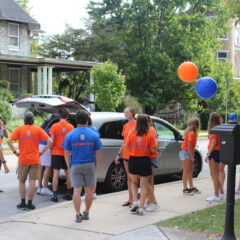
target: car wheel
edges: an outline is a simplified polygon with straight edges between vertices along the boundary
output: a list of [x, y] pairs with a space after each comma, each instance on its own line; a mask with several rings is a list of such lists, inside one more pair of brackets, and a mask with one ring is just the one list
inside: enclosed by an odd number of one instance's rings
[[198, 176], [202, 169], [202, 161], [201, 156], [197, 153], [195, 151], [195, 156], [194, 154], [195, 159], [194, 163], [193, 176], [194, 178], [198, 177]]
[[127, 183], [127, 176], [126, 172], [122, 163], [117, 165], [114, 163], [112, 163], [108, 170], [106, 179], [105, 180], [105, 185], [108, 190], [112, 192], [120, 191], [126, 189]]

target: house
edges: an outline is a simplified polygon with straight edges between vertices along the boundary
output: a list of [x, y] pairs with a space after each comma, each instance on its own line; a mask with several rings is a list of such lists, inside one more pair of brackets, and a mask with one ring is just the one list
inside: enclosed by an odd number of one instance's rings
[[221, 49], [217, 51], [217, 59], [221, 61], [225, 60], [229, 60], [232, 63], [233, 67], [233, 72], [236, 80], [240, 80], [240, 31], [240, 25], [238, 24], [238, 20], [232, 19], [229, 23], [231, 28], [230, 32], [218, 38], [222, 41], [222, 47]]
[[[28, 93], [39, 94], [46, 94], [50, 95], [53, 94], [52, 83], [52, 76], [54, 71], [59, 72], [84, 71], [89, 71], [91, 68], [99, 63], [95, 62], [77, 61], [46, 58], [35, 58], [30, 56], [30, 46], [31, 36], [33, 33], [37, 33], [41, 31], [40, 24], [27, 13], [13, 0], [0, 0], [0, 81], [7, 80], [10, 84], [10, 90], [16, 100]], [[90, 101], [93, 101], [93, 95], [90, 96]]]

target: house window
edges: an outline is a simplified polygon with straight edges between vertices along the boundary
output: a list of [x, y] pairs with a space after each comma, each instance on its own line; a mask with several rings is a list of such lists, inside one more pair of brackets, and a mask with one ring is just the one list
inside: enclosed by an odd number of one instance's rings
[[217, 54], [217, 59], [221, 61], [228, 59], [228, 52], [226, 51], [218, 51]]
[[10, 90], [12, 94], [15, 98], [19, 98], [20, 96], [20, 69], [16, 68], [10, 68], [9, 71]]
[[240, 28], [237, 28], [236, 31], [236, 45], [240, 45]]
[[12, 50], [19, 50], [19, 26], [20, 25], [16, 24], [9, 23], [9, 49]]

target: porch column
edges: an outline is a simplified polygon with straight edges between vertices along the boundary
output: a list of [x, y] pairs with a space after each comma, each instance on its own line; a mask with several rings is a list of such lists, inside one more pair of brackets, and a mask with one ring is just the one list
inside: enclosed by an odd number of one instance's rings
[[[94, 94], [92, 93], [90, 93], [89, 97], [89, 101], [90, 103], [94, 103], [95, 98], [94, 100]], [[94, 82], [91, 72], [90, 74], [90, 85], [91, 87], [94, 83]]]
[[47, 68], [45, 65], [43, 68], [43, 94], [46, 95], [47, 93]]
[[42, 90], [42, 67], [38, 67], [38, 71], [37, 75], [38, 73], [37, 77], [38, 87], [38, 91], [37, 91], [39, 96], [40, 94], [41, 96]]
[[52, 70], [53, 68], [52, 67], [48, 67], [48, 95], [52, 95]]

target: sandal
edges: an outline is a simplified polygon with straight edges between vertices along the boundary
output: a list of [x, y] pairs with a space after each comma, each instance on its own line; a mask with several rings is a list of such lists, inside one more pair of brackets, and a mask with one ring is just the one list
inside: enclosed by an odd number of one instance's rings
[[132, 203], [128, 201], [124, 203], [123, 202], [122, 206], [130, 206]]

